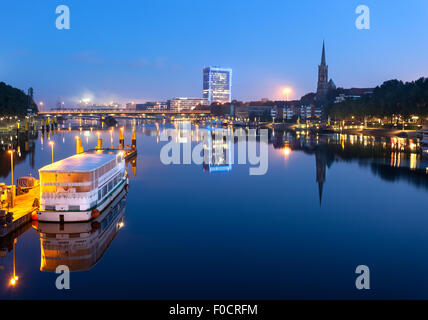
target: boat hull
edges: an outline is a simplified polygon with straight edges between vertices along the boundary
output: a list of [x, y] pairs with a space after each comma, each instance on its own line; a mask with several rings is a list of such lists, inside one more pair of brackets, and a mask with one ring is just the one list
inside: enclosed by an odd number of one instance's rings
[[93, 219], [92, 213], [95, 209], [99, 212], [103, 211], [112, 201], [122, 193], [122, 191], [128, 187], [128, 179], [126, 179], [124, 183], [110, 194], [101, 204], [94, 209], [86, 211], [38, 211], [36, 220], [40, 221], [49, 222], [82, 222], [89, 221]]

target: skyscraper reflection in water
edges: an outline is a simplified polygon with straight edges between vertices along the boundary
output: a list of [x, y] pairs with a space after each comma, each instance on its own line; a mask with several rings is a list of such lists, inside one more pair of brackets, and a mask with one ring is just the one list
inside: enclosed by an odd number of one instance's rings
[[[204, 156], [203, 171], [207, 170], [209, 172], [230, 172], [232, 168], [233, 159], [232, 159], [234, 146], [232, 140], [227, 138], [227, 129], [216, 129], [209, 132], [206, 141], [204, 141], [204, 146], [203, 150]], [[216, 133], [220, 138], [215, 138]]]

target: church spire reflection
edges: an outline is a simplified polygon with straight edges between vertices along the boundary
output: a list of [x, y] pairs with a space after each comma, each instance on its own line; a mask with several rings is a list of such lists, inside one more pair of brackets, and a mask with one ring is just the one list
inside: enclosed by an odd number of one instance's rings
[[325, 182], [326, 178], [326, 169], [327, 163], [326, 154], [319, 149], [315, 152], [316, 168], [316, 182], [318, 183], [319, 201], [321, 207], [323, 191], [323, 186]]

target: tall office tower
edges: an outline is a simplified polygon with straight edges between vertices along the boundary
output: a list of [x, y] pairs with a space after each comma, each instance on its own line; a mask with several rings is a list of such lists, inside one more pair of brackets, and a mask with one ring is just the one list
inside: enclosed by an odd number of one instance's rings
[[208, 100], [209, 103], [216, 102], [231, 102], [232, 75], [232, 69], [228, 68], [214, 67], [205, 67], [203, 70], [203, 98]]

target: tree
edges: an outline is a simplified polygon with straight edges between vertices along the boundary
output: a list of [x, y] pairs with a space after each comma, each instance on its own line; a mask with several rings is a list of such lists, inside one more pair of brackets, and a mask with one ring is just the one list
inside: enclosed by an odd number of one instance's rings
[[0, 115], [13, 116], [11, 115], [23, 116], [27, 115], [27, 109], [30, 108], [36, 112], [38, 111], [37, 106], [33, 101], [28, 101], [28, 97], [23, 91], [8, 85], [3, 82], [0, 82]]
[[354, 100], [346, 100], [340, 103], [331, 103], [327, 105], [325, 110], [329, 115], [338, 119], [343, 119], [350, 116], [354, 116], [361, 119], [366, 116], [385, 117], [391, 117], [394, 115], [401, 115], [404, 119], [408, 119], [410, 115], [414, 115], [425, 118], [428, 114], [428, 78], [421, 78], [415, 81], [404, 83], [398, 80], [390, 80], [375, 88], [371, 95], [363, 95], [359, 98]]

